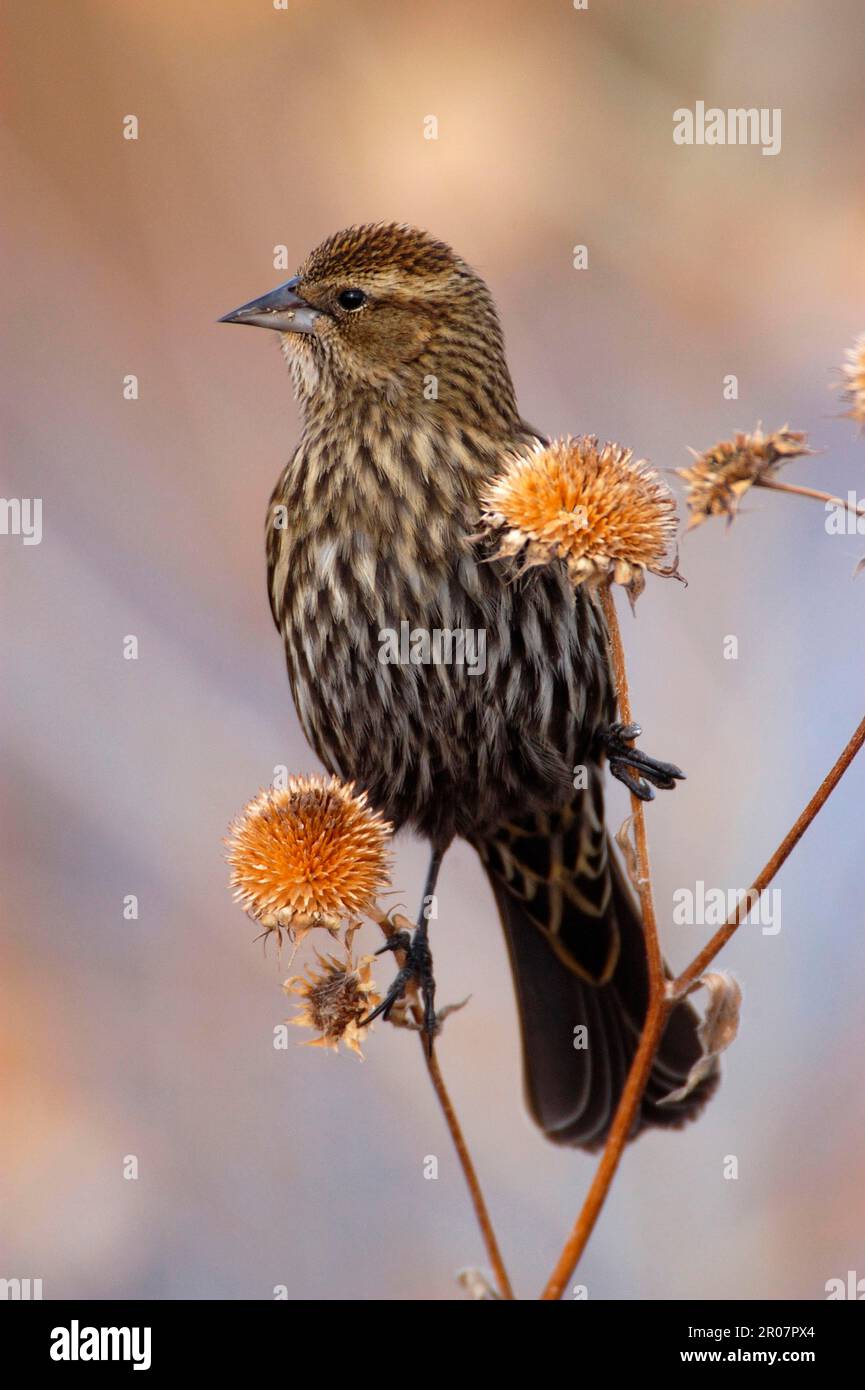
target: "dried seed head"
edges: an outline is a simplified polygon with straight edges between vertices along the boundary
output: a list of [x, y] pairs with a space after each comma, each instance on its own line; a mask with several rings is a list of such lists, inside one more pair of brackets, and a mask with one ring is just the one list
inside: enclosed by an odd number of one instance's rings
[[849, 408], [844, 414], [858, 423], [861, 428], [865, 431], [865, 333], [862, 333], [846, 354], [846, 360], [842, 366], [842, 380], [841, 384], [842, 398]]
[[535, 449], [527, 456], [512, 456], [504, 473], [493, 481], [482, 497], [484, 531], [498, 540], [497, 556], [519, 556], [524, 568], [562, 559], [574, 583], [596, 584], [609, 580], [625, 585], [634, 598], [644, 587], [645, 571], [668, 575], [676, 572], [676, 562], [668, 563], [677, 528], [675, 498], [656, 472], [643, 460], [635, 460], [631, 451], [611, 442], [599, 447], [596, 436], [561, 439]]
[[692, 529], [706, 521], [710, 516], [726, 515], [729, 525], [735, 516], [742, 496], [752, 487], [773, 476], [784, 464], [797, 457], [814, 453], [807, 445], [805, 433], [792, 431], [786, 426], [765, 436], [759, 426], [752, 434], [737, 432], [733, 440], [719, 442], [701, 454], [691, 449], [695, 461], [692, 467], [674, 470], [688, 483], [687, 502], [690, 513], [687, 530]]
[[329, 1047], [336, 1051], [341, 1040], [362, 1059], [360, 1043], [365, 1038], [367, 1030], [360, 1022], [381, 1000], [376, 992], [371, 972], [373, 957], [368, 955], [355, 962], [350, 953], [343, 961], [332, 955], [325, 957], [316, 951], [317, 960], [322, 968], [317, 972], [309, 966], [306, 976], [294, 976], [285, 981], [283, 987], [286, 993], [299, 997], [303, 1001], [301, 1011], [289, 1021], [293, 1025], [311, 1028], [320, 1035], [304, 1045]]
[[226, 844], [235, 899], [268, 930], [286, 928], [296, 937], [319, 925], [334, 932], [344, 919], [366, 911], [387, 881], [389, 869], [388, 847], [392, 826], [368, 807], [365, 793], [355, 794], [352, 786], [336, 778], [292, 776], [285, 787], [263, 789], [232, 824]]

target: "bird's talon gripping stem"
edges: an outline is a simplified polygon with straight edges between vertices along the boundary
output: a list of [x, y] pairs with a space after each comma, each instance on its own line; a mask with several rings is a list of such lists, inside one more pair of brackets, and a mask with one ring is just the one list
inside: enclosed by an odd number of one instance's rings
[[404, 931], [394, 933], [376, 955], [391, 951], [402, 951], [405, 955], [404, 963], [398, 971], [385, 998], [362, 1022], [362, 1026], [367, 1025], [380, 1016], [387, 1020], [393, 1008], [404, 996], [410, 984], [415, 983], [421, 992], [423, 1004], [423, 1028], [428, 1050], [431, 1056], [433, 1040], [438, 1030], [438, 1022], [434, 1008], [435, 986], [432, 955], [429, 945], [427, 925], [425, 920], [416, 927], [412, 935]]
[[423, 1004], [423, 1020], [422, 1027], [428, 1054], [432, 1057], [433, 1041], [439, 1029], [439, 1023], [435, 1010], [435, 985], [432, 954], [429, 943], [427, 912], [435, 887], [444, 849], [436, 848], [433, 852], [429, 868], [421, 907], [416, 927], [412, 935], [405, 930], [394, 932], [376, 954], [382, 954], [389, 951], [404, 952], [404, 962], [398, 971], [385, 998], [362, 1022], [361, 1027], [381, 1016], [387, 1020], [394, 1007], [404, 996], [410, 984], [415, 984], [420, 991]]
[[620, 722], [611, 724], [603, 737], [606, 740], [623, 741], [631, 743], [642, 735], [642, 726], [636, 723], [625, 724]]
[[409, 949], [411, 941], [411, 935], [408, 931], [403, 930], [394, 932], [380, 949], [374, 953], [377, 957], [389, 952], [406, 951]]
[[648, 801], [654, 799], [653, 786], [662, 789], [673, 789], [677, 780], [685, 780], [685, 773], [675, 765], [655, 759], [632, 745], [642, 732], [641, 726], [634, 723], [629, 724], [615, 723], [600, 734], [600, 741], [607, 755], [611, 774], [625, 785], [639, 800]]

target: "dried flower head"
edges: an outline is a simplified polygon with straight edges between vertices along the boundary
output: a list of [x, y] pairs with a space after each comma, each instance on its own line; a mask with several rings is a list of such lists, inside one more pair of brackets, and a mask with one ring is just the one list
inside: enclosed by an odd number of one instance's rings
[[345, 918], [364, 912], [387, 881], [389, 866], [387, 850], [392, 826], [368, 807], [366, 793], [354, 794], [353, 785], [343, 783], [337, 778], [291, 776], [284, 788], [264, 788], [232, 824], [226, 844], [235, 899], [268, 930], [285, 928], [298, 940], [311, 928], [321, 926], [334, 932]]
[[862, 333], [846, 354], [846, 360], [842, 366], [842, 380], [841, 384], [842, 398], [849, 408], [844, 414], [858, 423], [865, 430], [865, 333]]
[[701, 454], [689, 449], [695, 460], [692, 467], [674, 470], [688, 483], [687, 504], [691, 514], [688, 523], [688, 531], [703, 523], [711, 516], [727, 515], [729, 525], [735, 516], [742, 496], [753, 486], [771, 478], [784, 464], [797, 457], [814, 453], [807, 445], [805, 433], [792, 431], [786, 426], [765, 436], [759, 425], [753, 434], [737, 432], [733, 440], [719, 442]]
[[310, 967], [305, 976], [294, 976], [285, 981], [283, 988], [289, 995], [297, 996], [303, 1000], [301, 1011], [289, 1021], [293, 1025], [311, 1028], [320, 1035], [305, 1042], [306, 1046], [323, 1046], [338, 1051], [338, 1043], [342, 1041], [361, 1058], [360, 1042], [365, 1038], [367, 1030], [360, 1022], [380, 1003], [380, 996], [376, 993], [371, 973], [373, 957], [368, 955], [355, 962], [350, 952], [343, 961], [332, 955], [325, 957], [316, 951], [317, 960], [322, 968], [317, 972]]
[[600, 446], [594, 435], [558, 440], [533, 450], [528, 456], [512, 456], [505, 471], [493, 481], [482, 498], [484, 532], [498, 538], [497, 556], [519, 556], [525, 567], [563, 560], [574, 583], [596, 584], [609, 580], [626, 586], [633, 598], [644, 588], [646, 570], [668, 575], [676, 572], [676, 562], [667, 563], [677, 528], [675, 500], [667, 486], [645, 460], [634, 460], [632, 451], [612, 442]]

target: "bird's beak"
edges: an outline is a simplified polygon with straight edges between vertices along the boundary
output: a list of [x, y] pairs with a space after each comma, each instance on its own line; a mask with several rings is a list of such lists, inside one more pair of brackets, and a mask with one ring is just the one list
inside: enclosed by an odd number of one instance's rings
[[313, 333], [316, 320], [322, 316], [323, 311], [311, 305], [295, 292], [300, 278], [294, 277], [274, 290], [224, 315], [218, 322], [244, 324], [269, 328], [284, 332]]

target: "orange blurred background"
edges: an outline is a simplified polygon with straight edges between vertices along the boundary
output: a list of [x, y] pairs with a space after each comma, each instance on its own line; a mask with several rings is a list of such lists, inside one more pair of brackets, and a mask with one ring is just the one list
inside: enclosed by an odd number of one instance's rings
[[[826, 452], [790, 466], [787, 478], [842, 492], [862, 488], [865, 445], [828, 388], [865, 318], [864, 37], [859, 3], [595, 3], [582, 13], [565, 0], [409, 6], [391, 1], [185, 0], [11, 3], [3, 139], [8, 224], [4, 495], [43, 498], [42, 544], [4, 535], [4, 844], [0, 1277], [42, 1277], [45, 1297], [248, 1298], [383, 1299], [453, 1298], [455, 1270], [485, 1257], [414, 1039], [382, 1026], [368, 1039], [366, 1062], [271, 1043], [287, 1012], [282, 968], [229, 897], [221, 840], [229, 819], [281, 763], [298, 772], [316, 767], [297, 726], [264, 591], [263, 520], [268, 494], [298, 435], [298, 418], [275, 338], [215, 326], [217, 316], [279, 283], [324, 235], [358, 220], [409, 220], [447, 240], [487, 278], [500, 307], [523, 414], [549, 432], [594, 431], [671, 468], [736, 428], [792, 424]], [[774, 937], [745, 926], [719, 962], [742, 982], [746, 1003], [720, 1093], [699, 1123], [680, 1135], [648, 1134], [628, 1154], [579, 1276], [593, 1298], [823, 1297], [827, 1279], [865, 1270], [861, 1059], [865, 942], [860, 878], [865, 762], [852, 769], [780, 877], [784, 925]], [[756, 492], [729, 534], [716, 522], [683, 542], [684, 586], [652, 582], [625, 630], [636, 707], [650, 750], [687, 768], [688, 783], [651, 807], [649, 825], [665, 948], [676, 966], [694, 954], [709, 929], [672, 926], [673, 891], [696, 882], [743, 889], [774, 848], [863, 714], [863, 580], [850, 580], [865, 537], [827, 535], [818, 505]], [[489, 894], [471, 851], [458, 845], [445, 862], [434, 941], [441, 1002], [472, 996], [446, 1029], [440, 1050], [519, 1293], [538, 1292], [593, 1173], [591, 1158], [547, 1145], [524, 1115], [511, 981]], [[695, 104], [782, 108], [782, 152], [673, 145], [672, 111]], [[400, 843], [394, 886], [414, 905], [426, 856], [410, 839]], [[609, 795], [614, 828], [627, 811], [618, 786]], [[572, 268], [574, 245], [588, 245], [589, 269]], [[439, 1156], [439, 1180], [424, 1180], [425, 1155]], [[739, 377], [739, 400], [722, 397], [727, 373]], [[139, 660], [123, 660], [125, 636], [138, 637]], [[122, 138], [126, 115], [139, 117], [139, 139]], [[273, 269], [278, 245], [289, 247], [289, 272]], [[139, 377], [139, 399], [123, 399], [126, 375]], [[127, 894], [139, 898], [139, 920], [123, 919]], [[739, 1179], [724, 1180], [725, 1156], [738, 1157]], [[138, 1180], [123, 1179], [126, 1155], [138, 1157]], [[729, 634], [739, 638], [739, 660], [722, 655]], [[422, 138], [431, 113], [440, 138]]]

